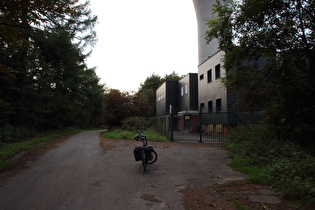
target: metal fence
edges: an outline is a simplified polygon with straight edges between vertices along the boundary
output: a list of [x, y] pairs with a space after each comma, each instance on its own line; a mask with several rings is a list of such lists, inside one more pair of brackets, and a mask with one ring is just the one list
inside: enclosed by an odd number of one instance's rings
[[[182, 118], [183, 124], [190, 124], [186, 122], [186, 121], [191, 119], [192, 123], [191, 124], [191, 130], [187, 131], [186, 127], [184, 132], [178, 131], [173, 130], [173, 140], [180, 141], [188, 141], [211, 142], [223, 142], [226, 140], [228, 132], [229, 132], [230, 128], [236, 126], [239, 121], [235, 113], [225, 112], [220, 113], [201, 113], [196, 116], [190, 116], [190, 119], [186, 117]], [[195, 118], [195, 120], [192, 119]]]
[[154, 118], [151, 121], [152, 125], [155, 125], [157, 131], [161, 134], [174, 141], [188, 141], [211, 142], [223, 142], [227, 140], [227, 136], [231, 129], [232, 128], [240, 125], [255, 124], [259, 124], [260, 118], [257, 114], [249, 113], [241, 113], [223, 112], [218, 113], [206, 113], [179, 115], [174, 116], [170, 115]]

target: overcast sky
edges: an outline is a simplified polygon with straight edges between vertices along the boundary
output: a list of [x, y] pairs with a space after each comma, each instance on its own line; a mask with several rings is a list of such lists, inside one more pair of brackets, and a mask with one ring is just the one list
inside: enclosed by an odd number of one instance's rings
[[104, 0], [90, 0], [90, 7], [93, 13], [98, 16], [98, 24], [95, 28], [97, 32], [98, 40], [92, 54], [87, 61], [89, 67], [96, 67], [96, 73], [101, 79], [101, 83], [105, 83], [108, 88], [118, 89], [124, 91], [137, 91], [141, 84], [148, 77], [155, 73], [162, 77], [166, 74], [170, 74], [174, 71], [180, 75], [185, 75], [192, 72], [196, 74], [198, 65], [197, 38], [197, 23], [193, 4], [192, 0]]

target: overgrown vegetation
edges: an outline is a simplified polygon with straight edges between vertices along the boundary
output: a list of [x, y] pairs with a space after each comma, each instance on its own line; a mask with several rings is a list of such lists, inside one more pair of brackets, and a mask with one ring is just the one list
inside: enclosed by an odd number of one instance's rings
[[[137, 132], [119, 129], [115, 129], [103, 133], [102, 136], [104, 138], [123, 139], [127, 139], [134, 140], [136, 135], [139, 133]], [[163, 141], [161, 142], [170, 141], [164, 136], [162, 136], [153, 130], [152, 129], [148, 129], [145, 134], [147, 137], [148, 141]]]
[[[39, 148], [45, 146], [41, 143], [49, 141], [59, 137], [71, 135], [84, 131], [85, 130], [75, 129], [70, 129], [68, 130], [50, 133], [46, 133], [38, 137], [30, 139], [21, 138], [20, 141], [16, 141], [13, 143], [0, 143], [0, 171], [1, 171], [14, 165], [16, 163], [13, 161], [9, 161], [8, 158], [12, 157], [22, 151], [31, 150], [29, 149]], [[22, 142], [21, 139], [25, 139]]]
[[284, 197], [295, 200], [302, 200], [315, 205], [315, 157], [304, 148], [294, 143], [287, 141], [280, 141], [274, 136], [263, 126], [256, 126], [254, 127], [244, 127], [238, 128], [231, 132], [227, 146], [233, 159], [230, 165], [248, 175], [247, 181], [257, 183], [266, 184], [283, 193]]

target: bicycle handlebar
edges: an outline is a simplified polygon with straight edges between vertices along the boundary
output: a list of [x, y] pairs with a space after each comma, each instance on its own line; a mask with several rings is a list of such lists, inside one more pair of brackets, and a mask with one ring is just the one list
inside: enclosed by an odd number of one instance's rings
[[138, 141], [142, 140], [144, 136], [145, 138], [146, 136], [145, 135], [145, 131], [143, 131], [139, 133], [135, 136], [135, 140]]

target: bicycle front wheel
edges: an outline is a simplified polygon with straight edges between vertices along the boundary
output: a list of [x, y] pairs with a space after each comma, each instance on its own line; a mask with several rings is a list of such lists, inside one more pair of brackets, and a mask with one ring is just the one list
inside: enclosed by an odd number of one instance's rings
[[145, 172], [147, 171], [147, 163], [146, 158], [145, 151], [144, 148], [141, 152], [141, 154], [142, 166]]

